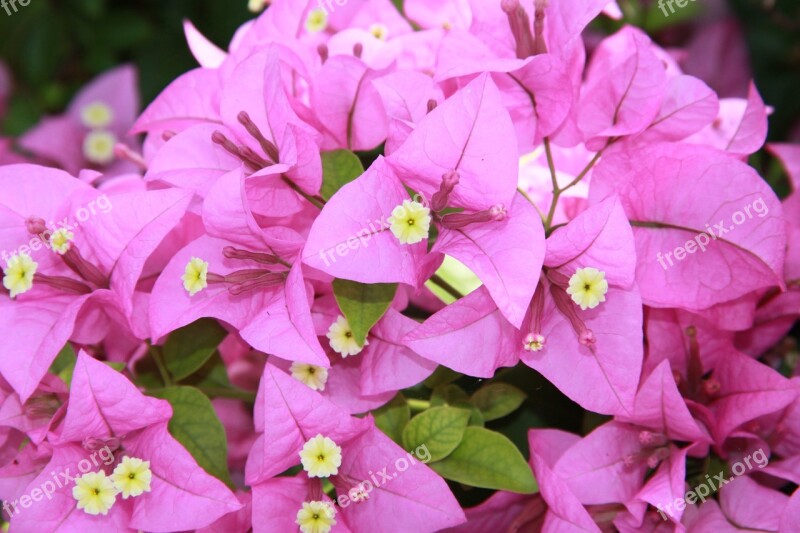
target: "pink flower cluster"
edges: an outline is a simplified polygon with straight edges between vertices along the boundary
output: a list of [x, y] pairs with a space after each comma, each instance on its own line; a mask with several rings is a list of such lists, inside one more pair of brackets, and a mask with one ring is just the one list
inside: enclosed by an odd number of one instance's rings
[[[0, 301], [0, 494], [12, 531], [169, 531], [284, 532], [677, 531], [800, 531], [800, 421], [800, 377], [794, 377], [796, 350], [782, 342], [800, 314], [800, 145], [767, 146], [784, 165], [795, 191], [782, 201], [746, 159], [766, 143], [768, 109], [752, 83], [747, 98], [721, 98], [636, 27], [625, 26], [587, 51], [582, 34], [592, 20], [620, 14], [609, 0], [405, 0], [403, 15], [387, 0], [337, 2], [336, 8], [302, 0], [273, 0], [264, 13], [238, 30], [226, 52], [185, 23], [187, 41], [200, 67], [177, 78], [139, 115], [133, 68], [121, 66], [80, 92], [64, 115], [47, 119], [18, 140], [0, 140], [0, 240], [4, 285]], [[596, 420], [581, 434], [528, 425], [526, 458], [474, 485], [498, 490], [476, 507], [459, 503], [474, 474], [468, 439], [493, 432], [487, 405], [416, 435], [434, 456], [382, 482], [375, 476], [409, 455], [409, 430], [393, 432], [385, 414], [394, 405], [405, 428], [467, 401], [446, 396], [428, 378], [450, 374], [449, 384], [494, 380], [508, 367], [533, 369]], [[114, 453], [114, 463], [91, 466], [104, 479], [128, 457], [144, 460], [149, 470], [140, 495], [113, 494], [93, 514], [73, 488], [88, 458], [100, 448]], [[767, 460], [694, 505], [684, 497], [694, 486], [759, 451]], [[453, 265], [479, 283], [466, 289], [453, 274]], [[455, 431], [461, 437], [444, 452], [442, 443]], [[215, 420], [203, 425], [204, 405]]]

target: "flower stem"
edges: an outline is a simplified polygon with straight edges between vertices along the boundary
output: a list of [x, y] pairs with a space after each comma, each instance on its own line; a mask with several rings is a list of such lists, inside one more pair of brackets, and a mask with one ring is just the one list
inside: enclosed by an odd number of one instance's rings
[[434, 274], [430, 279], [431, 282], [438, 286], [456, 299], [460, 299], [466, 296], [451, 285], [438, 275]]
[[539, 215], [542, 220], [543, 223], [545, 219], [544, 215], [539, 208], [530, 196], [520, 187], [518, 187], [518, 191], [535, 209]]
[[293, 190], [316, 207], [321, 210], [324, 206], [325, 200], [319, 197], [312, 196], [304, 192], [301, 188], [285, 175], [281, 175], [281, 179]]
[[160, 376], [166, 387], [170, 387], [173, 383], [159, 348], [155, 346], [150, 346], [149, 349], [150, 354], [154, 361], [156, 365], [159, 372]]
[[593, 158], [579, 174], [568, 184], [562, 188], [558, 186], [555, 167], [550, 146], [549, 138], [545, 138], [544, 143], [548, 164], [550, 169], [553, 188], [553, 198], [547, 216], [544, 221], [545, 231], [548, 236], [553, 230], [552, 224], [558, 202], [562, 193], [579, 183], [595, 165], [602, 155], [606, 148], [612, 144], [617, 139], [611, 139], [603, 148], [596, 152]]
[[430, 401], [415, 399], [407, 399], [407, 402], [411, 410], [415, 412], [421, 412], [426, 410], [431, 407]]
[[551, 176], [552, 190], [553, 196], [547, 216], [544, 221], [545, 231], [549, 232], [561, 192], [562, 192], [558, 185], [556, 171], [551, 148], [549, 138], [545, 137], [544, 142], [546, 156]]

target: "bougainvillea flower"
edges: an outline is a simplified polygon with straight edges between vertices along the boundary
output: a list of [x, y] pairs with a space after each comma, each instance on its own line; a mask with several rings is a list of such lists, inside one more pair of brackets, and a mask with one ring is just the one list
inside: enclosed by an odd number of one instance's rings
[[528, 150], [541, 143], [543, 138], [554, 133], [563, 124], [572, 105], [572, 82], [565, 71], [563, 63], [554, 55], [544, 53], [521, 59], [513, 58], [499, 58], [478, 38], [466, 32], [450, 31], [444, 39], [439, 57], [439, 80], [457, 78], [461, 82], [483, 72], [492, 72], [492, 79], [501, 91], [504, 103], [513, 120], [521, 150]]
[[193, 55], [200, 65], [205, 68], [218, 68], [223, 62], [227, 56], [227, 54], [210, 41], [188, 20], [184, 20], [183, 27], [187, 43]]
[[[518, 175], [516, 148], [501, 140], [513, 136], [513, 126], [502, 104], [498, 90], [488, 76], [480, 76], [434, 110], [421, 121], [405, 142], [388, 160], [404, 184], [419, 192], [428, 201], [433, 212], [438, 213], [447, 208], [461, 208], [463, 212], [444, 214], [441, 218], [442, 233], [433, 251], [452, 255], [477, 273], [506, 317], [516, 326], [521, 323], [525, 308], [535, 288], [536, 279], [529, 274], [536, 271], [542, 258], [541, 240], [543, 236], [534, 209], [515, 194]], [[507, 255], [500, 261], [498, 254], [502, 248]], [[492, 180], [483, 179], [488, 175], [494, 176]]]
[[150, 304], [152, 333], [156, 339], [175, 329], [203, 317], [215, 317], [238, 329], [245, 340], [261, 351], [288, 359], [328, 366], [328, 361], [314, 333], [308, 300], [308, 290], [303, 279], [301, 264], [296, 258], [302, 244], [300, 236], [288, 229], [264, 231], [259, 228], [242, 197], [242, 169], [237, 169], [220, 178], [206, 201], [204, 216], [206, 227], [217, 236], [205, 235], [190, 243], [175, 254], [155, 284]]
[[[233, 493], [220, 481], [204, 472], [191, 456], [167, 431], [167, 424], [172, 412], [167, 401], [145, 397], [123, 376], [105, 364], [94, 360], [83, 352], [78, 357], [73, 376], [68, 407], [64, 420], [55, 431], [53, 457], [40, 476], [31, 483], [30, 488], [52, 485], [52, 491], [47, 499], [41, 499], [14, 518], [18, 527], [66, 524], [75, 529], [86, 527], [162, 531], [184, 527], [197, 528], [210, 524], [223, 515], [242, 507]], [[102, 476], [110, 475], [130, 457], [147, 462], [143, 470], [130, 470], [137, 473], [148, 472], [146, 490], [133, 491], [127, 499], [112, 492], [101, 502], [85, 501], [86, 506], [99, 505], [101, 513], [93, 513], [90, 506], [83, 512], [75, 503], [82, 495], [73, 495], [72, 484], [59, 477], [56, 485], [52, 472], [61, 472], [74, 479], [91, 473]], [[92, 489], [94, 481], [88, 478], [85, 485]]]
[[[503, 140], [514, 137], [513, 124], [502, 104], [499, 92], [488, 76], [480, 76], [436, 108], [424, 118], [402, 146], [388, 160], [396, 170], [402, 182], [430, 200], [440, 188], [445, 174], [452, 171], [459, 173], [459, 182], [448, 197], [448, 205], [478, 211], [500, 204], [510, 208], [516, 186], [518, 172], [516, 147]], [[494, 177], [490, 180], [484, 178], [489, 175]]]
[[[377, 429], [371, 419], [357, 419], [325, 399], [319, 394], [268, 363], [262, 379], [255, 411], [256, 429], [260, 434], [248, 461], [247, 481], [256, 488], [253, 504], [256, 514], [267, 503], [260, 500], [259, 485], [271, 486], [275, 475], [300, 462], [301, 458], [306, 466], [303, 450], [316, 441], [329, 443], [323, 449], [337, 457], [336, 465], [319, 472], [324, 476], [330, 475], [339, 495], [349, 495], [352, 501], [348, 503], [342, 498], [337, 499], [346, 524], [355, 530], [380, 528], [387, 531], [405, 531], [411, 528], [423, 531], [432, 531], [464, 522], [463, 513], [443, 481], [425, 465], [419, 462], [409, 464], [410, 455]], [[282, 520], [296, 513], [303, 501], [321, 501], [323, 494], [316, 482], [297, 491], [300, 498], [294, 509], [288, 505], [281, 508]], [[381, 480], [369, 481], [371, 473], [396, 469]], [[402, 457], [408, 466], [397, 467]], [[384, 521], [388, 515], [392, 517], [391, 522]]]
[[721, 100], [719, 114], [712, 124], [688, 139], [688, 141], [707, 145], [739, 155], [745, 156], [755, 152], [761, 148], [766, 140], [768, 126], [767, 122], [768, 110], [754, 84], [751, 81], [747, 99], [735, 98], [728, 98]]
[[314, 222], [303, 251], [304, 264], [336, 277], [366, 283], [387, 283], [398, 282], [418, 287], [423, 281], [421, 272], [424, 266], [426, 246], [424, 242], [404, 246], [388, 229], [388, 220], [395, 208], [410, 198], [392, 169], [383, 158], [378, 158], [362, 176], [341, 188], [331, 199]]
[[130, 66], [124, 66], [104, 73], [89, 84], [75, 97], [64, 115], [47, 118], [20, 138], [20, 145], [44, 161], [50, 161], [73, 175], [84, 168], [98, 168], [108, 175], [122, 174], [137, 169], [128, 162], [115, 160], [114, 147], [120, 141], [136, 147], [137, 143], [128, 135], [139, 111], [139, 101], [136, 70]]
[[549, 506], [544, 520], [543, 529], [555, 531], [569, 531], [577, 529], [583, 531], [598, 532], [600, 529], [563, 479], [555, 473], [553, 469], [556, 463], [565, 452], [579, 441], [579, 437], [564, 432], [552, 430], [531, 430], [528, 435], [531, 458], [532, 468], [540, 485], [541, 496]]
[[388, 136], [385, 148], [385, 152], [388, 156], [401, 146], [415, 126], [427, 115], [433, 102], [438, 103], [444, 101], [443, 91], [439, 87], [429, 76], [413, 71], [399, 71], [384, 76], [372, 82], [380, 97], [389, 120], [388, 127]]
[[[221, 175], [241, 167], [251, 179], [248, 186], [254, 212], [274, 216], [297, 214], [306, 204], [304, 198], [317, 196], [321, 183], [321, 168], [318, 133], [300, 120], [293, 110], [281, 81], [281, 58], [276, 45], [233, 66], [230, 75], [223, 78], [219, 92], [219, 110], [195, 109], [196, 123], [186, 123], [184, 117], [168, 118], [172, 112], [167, 101], [153, 112], [165, 117], [147, 127], [151, 132], [167, 126], [184, 128], [153, 157], [147, 175], [148, 180], [156, 180], [192, 190], [203, 196]], [[200, 145], [204, 146], [202, 159], [195, 157], [194, 153]], [[188, 89], [176, 87], [165, 91], [180, 93]]]
[[643, 131], [656, 119], [661, 103], [666, 78], [663, 65], [650, 48], [650, 40], [643, 32], [631, 27], [627, 27], [602, 42], [587, 69], [587, 81], [582, 92], [578, 117], [578, 125], [587, 140], [587, 148], [600, 149], [608, 138], [634, 134]]
[[[638, 344], [641, 334], [641, 299], [633, 281], [634, 255], [631, 232], [619, 202], [612, 198], [585, 212], [548, 239], [548, 253], [545, 259], [545, 272], [537, 283], [536, 292], [526, 303], [526, 314], [518, 330], [508, 323], [492, 304], [484, 287], [441, 310], [405, 337], [409, 347], [421, 355], [461, 372], [480, 377], [491, 376], [498, 367], [512, 365], [519, 359], [541, 373], [577, 402], [598, 412], [621, 413], [631, 411], [641, 368], [642, 351], [629, 349]], [[567, 293], [570, 279], [579, 268], [593, 266], [604, 271], [609, 285], [606, 301], [594, 309], [580, 310]]]
[[[358, 404], [367, 397], [378, 395], [382, 398], [388, 393], [393, 393], [424, 380], [435, 370], [435, 363], [416, 354], [403, 342], [403, 337], [418, 325], [414, 320], [405, 316], [391, 306], [368, 334], [364, 346], [359, 348], [358, 355], [350, 357], [333, 356], [333, 364], [327, 377], [330, 385], [320, 390], [335, 403], [344, 407], [351, 401]], [[333, 297], [328, 296], [316, 299], [313, 311], [316, 330], [320, 336], [329, 330], [337, 322], [344, 319]], [[340, 372], [355, 380], [354, 386], [356, 394], [339, 377]], [[333, 341], [329, 340], [330, 346], [336, 351]], [[361, 411], [353, 406], [355, 414]]]
[[4, 250], [4, 281], [15, 288], [0, 297], [0, 305], [3, 309], [0, 328], [7, 333], [11, 347], [0, 359], [0, 370], [24, 402], [35, 389], [58, 352], [70, 337], [89, 344], [101, 341], [109, 329], [109, 321], [126, 327], [133, 310], [134, 290], [148, 256], [183, 216], [189, 201], [187, 194], [172, 190], [130, 193], [110, 196], [102, 194], [61, 171], [26, 165], [3, 167], [0, 178], [6, 185], [0, 195], [3, 225], [0, 242]]
[[757, 289], [783, 283], [782, 275], [786, 238], [786, 231], [780, 203], [768, 185], [749, 167], [712, 149], [684, 145], [656, 144], [634, 153], [619, 152], [605, 156], [593, 173], [590, 201], [600, 200], [617, 193], [634, 230], [637, 258], [636, 276], [645, 304], [657, 307], [675, 307], [698, 310], [735, 299]]
[[329, 150], [341, 148], [367, 151], [376, 147], [386, 139], [388, 123], [380, 97], [372, 82], [387, 72], [370, 69], [359, 57], [338, 55], [328, 58], [318, 73], [311, 90], [311, 103], [325, 135], [323, 148]]
[[0, 407], [0, 426], [14, 429], [22, 433], [33, 443], [37, 445], [41, 444], [53, 424], [57, 423], [63, 415], [63, 406], [66, 402], [68, 390], [61, 379], [50, 374], [46, 374], [36, 391], [25, 402], [21, 402], [18, 394], [12, 390], [8, 392]]
[[[186, 20], [182, 31], [199, 67], [175, 79], [137, 119], [133, 69], [112, 70], [80, 92], [63, 115], [46, 119], [20, 139], [0, 138], [0, 337], [0, 497], [12, 531], [62, 530], [345, 533], [374, 532], [574, 532], [795, 531], [800, 517], [800, 385], [795, 327], [800, 310], [800, 147], [784, 143], [766, 147], [787, 170], [789, 189], [771, 159], [746, 160], [764, 146], [771, 109], [750, 79], [736, 31], [715, 5], [699, 24], [685, 24], [691, 10], [637, 29], [629, 6], [610, 0], [248, 0], [253, 17], [219, 47]], [[719, 473], [740, 478], [691, 503], [688, 492]], [[0, 114], [13, 101], [0, 71]], [[707, 61], [721, 58], [728, 50], [723, 73]], [[660, 31], [678, 21], [687, 32]], [[672, 11], [653, 2], [649, 14]], [[740, 475], [737, 463], [757, 462]]]
[[766, 366], [739, 353], [732, 351], [718, 363], [712, 376], [720, 389], [713, 394], [714, 400], [710, 407], [717, 419], [717, 434], [720, 439], [725, 438], [731, 430], [746, 422], [763, 415], [780, 410], [792, 403], [800, 390], [795, 383]]

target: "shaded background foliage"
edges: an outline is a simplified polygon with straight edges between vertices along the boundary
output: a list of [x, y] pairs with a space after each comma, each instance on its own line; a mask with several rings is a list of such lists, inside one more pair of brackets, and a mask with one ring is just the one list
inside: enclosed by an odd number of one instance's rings
[[247, 10], [246, 1], [190, 0], [33, 0], [10, 17], [0, 9], [0, 57], [11, 67], [16, 83], [16, 91], [2, 130], [9, 134], [17, 134], [34, 124], [42, 114], [57, 112], [64, 108], [72, 96], [82, 85], [101, 72], [125, 62], [130, 62], [138, 66], [143, 102], [149, 102], [174, 78], [197, 65], [187, 48], [182, 29], [183, 18], [191, 20], [212, 40], [221, 44], [228, 43], [236, 28], [253, 16]]
[[[34, 124], [41, 115], [60, 111], [80, 86], [99, 73], [123, 62], [133, 62], [139, 69], [143, 102], [151, 101], [174, 77], [196, 65], [185, 44], [181, 22], [187, 17], [216, 44], [225, 45], [239, 25], [251, 17], [243, 0], [31, 0], [30, 4], [11, 16], [0, 10], [0, 56], [12, 69], [17, 85], [8, 115], [3, 122], [1, 130], [7, 134], [18, 134]], [[796, 0], [730, 0], [729, 4], [744, 28], [757, 84], [766, 102], [777, 109], [770, 122], [770, 141], [786, 140], [792, 133], [800, 137], [800, 96], [800, 3]], [[666, 18], [654, 2], [643, 0], [620, 0], [627, 20], [644, 28], [661, 44], [680, 45], [688, 35], [690, 26], [703, 18], [704, 0], [695, 0]], [[612, 31], [618, 24], [605, 24], [605, 30]]]

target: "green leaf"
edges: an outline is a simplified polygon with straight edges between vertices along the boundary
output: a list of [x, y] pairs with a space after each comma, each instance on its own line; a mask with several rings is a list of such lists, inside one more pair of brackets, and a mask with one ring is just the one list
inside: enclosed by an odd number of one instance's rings
[[431, 455], [431, 461], [438, 461], [448, 456], [460, 443], [470, 418], [470, 411], [445, 406], [429, 409], [414, 417], [403, 430], [402, 437], [403, 447], [407, 450], [412, 450], [425, 444]]
[[322, 153], [323, 179], [323, 183], [321, 189], [321, 196], [327, 201], [343, 186], [359, 177], [364, 173], [364, 169], [360, 160], [354, 153], [348, 150], [337, 150]]
[[469, 397], [465, 391], [460, 387], [454, 384], [439, 385], [432, 393], [430, 400], [432, 407], [447, 405], [461, 407], [468, 409], [472, 407], [469, 401]]
[[480, 410], [474, 407], [471, 409], [471, 413], [468, 426], [478, 426], [483, 427], [485, 424], [485, 419], [482, 414]]
[[160, 376], [153, 357], [143, 357], [137, 361], [134, 365], [132, 373], [134, 382], [137, 386], [146, 390], [157, 389], [163, 388], [164, 384]]
[[232, 486], [227, 464], [227, 442], [224, 429], [213, 408], [209, 399], [194, 387], [176, 386], [148, 392], [150, 395], [166, 400], [172, 405], [173, 415], [168, 425], [168, 430], [173, 437], [180, 442], [206, 472]]
[[434, 389], [439, 386], [448, 384], [460, 378], [461, 374], [441, 365], [436, 368], [436, 370], [423, 383], [427, 388]]
[[74, 350], [71, 344], [67, 343], [58, 354], [51, 365], [50, 372], [58, 376], [69, 386], [70, 384], [77, 358]]
[[443, 460], [427, 465], [447, 479], [475, 487], [508, 491], [525, 494], [535, 493], [538, 489], [530, 467], [520, 452], [511, 441], [501, 434], [481, 427], [470, 426], [464, 431], [463, 438], [459, 446]]
[[[440, 278], [461, 294], [466, 295], [472, 292], [481, 286], [481, 282], [475, 273], [462, 263], [451, 256], [446, 255], [442, 265], [435, 273]], [[445, 303], [449, 304], [455, 302], [455, 297], [443, 289], [433, 281], [428, 281], [424, 284], [441, 300]]]
[[170, 335], [163, 348], [163, 355], [165, 364], [175, 380], [180, 380], [189, 376], [202, 367], [213, 354], [228, 332], [215, 320], [204, 318], [177, 330]]
[[486, 385], [480, 389], [472, 396], [471, 401], [481, 412], [485, 421], [489, 421], [501, 418], [511, 413], [521, 406], [527, 397], [525, 393], [512, 385], [498, 382]]
[[218, 353], [215, 353], [201, 368], [187, 379], [183, 380], [181, 384], [190, 385], [201, 388], [233, 388], [229, 379], [226, 366]]
[[410, 419], [410, 409], [405, 397], [399, 392], [391, 401], [378, 409], [374, 410], [373, 414], [376, 426], [394, 441], [402, 446], [402, 437], [403, 431]]
[[369, 331], [385, 313], [392, 301], [397, 289], [397, 284], [367, 284], [346, 280], [336, 279], [333, 283], [334, 295], [341, 310], [344, 314], [352, 331], [354, 337], [359, 346], [363, 346]]

